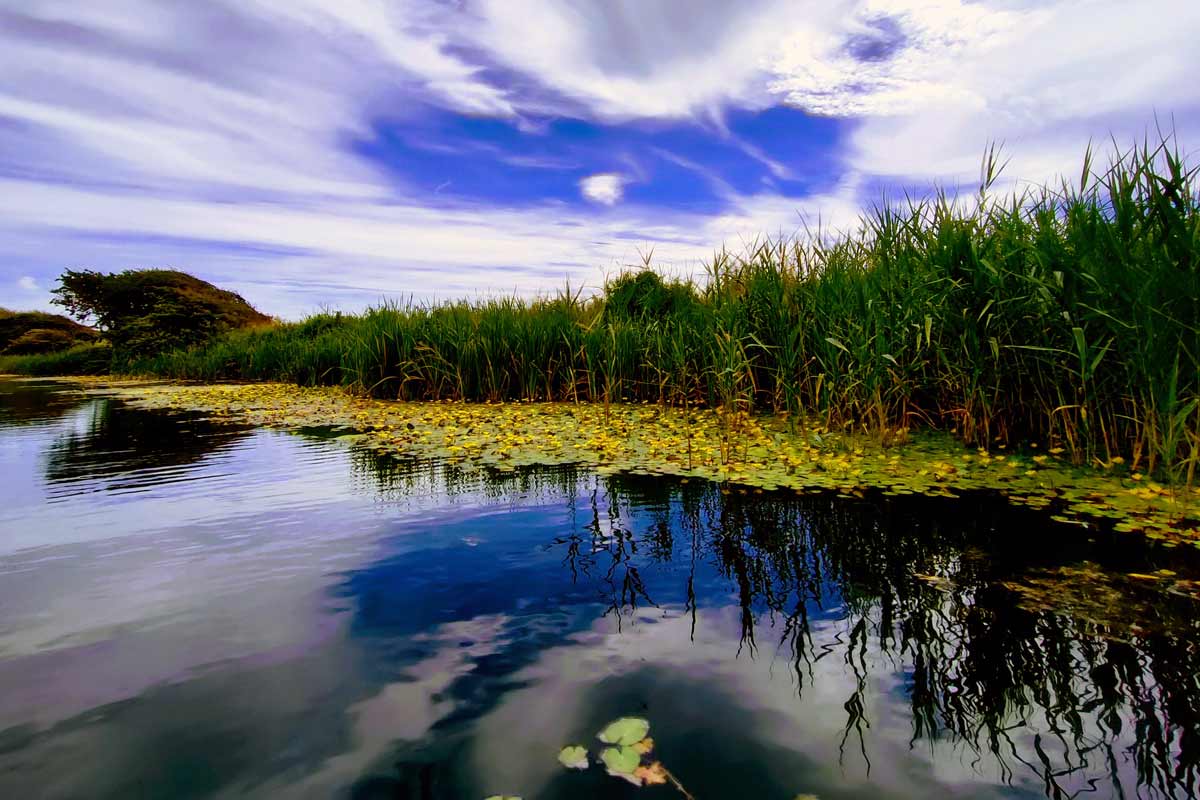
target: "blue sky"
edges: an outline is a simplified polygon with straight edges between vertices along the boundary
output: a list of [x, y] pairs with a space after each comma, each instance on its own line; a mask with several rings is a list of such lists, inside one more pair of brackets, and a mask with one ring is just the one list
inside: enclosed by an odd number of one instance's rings
[[45, 309], [55, 277], [64, 268], [178, 267], [237, 290], [266, 312], [293, 318], [322, 307], [355, 310], [384, 298], [438, 299], [499, 292], [538, 293], [564, 284], [591, 287], [651, 249], [660, 268], [697, 275], [705, 259], [722, 246], [737, 249], [761, 233], [792, 235], [808, 224], [848, 229], [882, 191], [971, 184], [988, 141], [1004, 142], [1010, 180], [1042, 181], [1077, 171], [1087, 141], [1130, 141], [1158, 121], [1174, 124], [1185, 146], [1200, 120], [1200, 95], [1192, 86], [1200, 63], [1200, 4], [1178, 0], [976, 0], [742, 0], [207, 0], [203, 3], [163, 0], [0, 0], [0, 306]]

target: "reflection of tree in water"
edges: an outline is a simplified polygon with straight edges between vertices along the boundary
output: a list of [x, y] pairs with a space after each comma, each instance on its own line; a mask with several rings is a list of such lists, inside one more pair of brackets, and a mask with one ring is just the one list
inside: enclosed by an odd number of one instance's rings
[[201, 414], [177, 412], [173, 413], [130, 408], [115, 400], [102, 398], [91, 401], [85, 424], [65, 431], [47, 449], [45, 476], [49, 483], [70, 483], [82, 480], [121, 479], [106, 488], [117, 489], [140, 485], [137, 475], [149, 472], [145, 479], [154, 484], [162, 484], [180, 476], [176, 473], [166, 474], [177, 468], [186, 468], [250, 435], [250, 427], [208, 421]]
[[89, 401], [88, 397], [76, 387], [50, 381], [17, 380], [0, 378], [0, 425], [9, 426], [34, 424], [58, 419]]
[[[691, 559], [686, 606], [696, 620], [695, 559], [711, 559], [736, 591], [741, 611], [741, 648], [756, 651], [755, 625], [764, 613], [782, 618], [782, 647], [790, 653], [799, 691], [811, 681], [816, 660], [841, 657], [854, 678], [842, 748], [853, 742], [866, 758], [868, 661], [882, 656], [907, 678], [913, 743], [949, 736], [995, 758], [1007, 779], [1018, 769], [1033, 769], [1051, 797], [1067, 797], [1075, 775], [1093, 776], [1100, 763], [1109, 772], [1113, 789], [1120, 793], [1121, 747], [1136, 765], [1139, 786], [1166, 796], [1195, 793], [1200, 786], [1198, 726], [1200, 722], [1200, 632], [1194, 600], [1157, 593], [1140, 601], [1137, 627], [1120, 605], [1082, 619], [1046, 608], [1032, 608], [1003, 583], [1036, 569], [1079, 560], [1084, 547], [1109, 551], [1123, 570], [1135, 569], [1147, 553], [1130, 555], [1128, 543], [1088, 544], [1032, 514], [1011, 509], [988, 497], [975, 504], [913, 500], [888, 506], [826, 498], [793, 499], [770, 495], [723, 493], [711, 485], [685, 485], [625, 478], [607, 482], [609, 522], [584, 527], [592, 532], [591, 552], [571, 541], [567, 555], [572, 570], [585, 570], [599, 551], [614, 560], [608, 570], [637, 575], [632, 559]], [[841, 604], [846, 623], [834, 646], [814, 643], [811, 614]], [[1094, 594], [1091, 584], [1055, 587], [1046, 605], [1071, 593]], [[626, 583], [616, 598], [632, 607], [643, 593]], [[616, 509], [625, 509], [642, 533], [633, 534]]]

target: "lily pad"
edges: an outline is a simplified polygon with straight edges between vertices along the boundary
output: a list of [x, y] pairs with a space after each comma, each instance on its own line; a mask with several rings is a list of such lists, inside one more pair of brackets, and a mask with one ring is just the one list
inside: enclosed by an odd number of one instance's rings
[[614, 721], [598, 734], [598, 738], [604, 743], [622, 746], [631, 746], [643, 740], [649, 731], [650, 725], [646, 719], [631, 717], [624, 717]]
[[565, 767], [572, 769], [585, 769], [589, 766], [588, 756], [586, 748], [576, 745], [563, 747], [558, 756], [559, 762]]
[[640, 754], [631, 747], [627, 746], [605, 748], [601, 753], [601, 759], [610, 774], [621, 776], [632, 776], [640, 764], [641, 758]]

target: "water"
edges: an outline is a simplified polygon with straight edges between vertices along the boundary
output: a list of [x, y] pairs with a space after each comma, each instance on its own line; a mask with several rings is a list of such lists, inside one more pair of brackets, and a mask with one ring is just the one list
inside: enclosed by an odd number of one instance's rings
[[794, 498], [649, 477], [604, 478], [564, 469], [505, 476], [469, 476], [435, 465], [382, 461], [319, 431], [304, 435], [217, 425], [195, 416], [143, 412], [54, 383], [0, 381], [0, 798], [189, 798], [198, 797], [483, 798], [496, 792], [534, 798], [683, 797], [671, 786], [638, 789], [601, 771], [569, 772], [555, 762], [563, 744], [591, 744], [606, 721], [629, 713], [650, 719], [657, 755], [698, 800], [709, 798], [870, 798], [1184, 797], [1198, 790], [1200, 642], [1195, 600], [1124, 575], [1166, 569], [1195, 578], [1195, 563], [1185, 554], [1144, 549], [1135, 539], [1057, 525], [984, 496], [961, 501]]

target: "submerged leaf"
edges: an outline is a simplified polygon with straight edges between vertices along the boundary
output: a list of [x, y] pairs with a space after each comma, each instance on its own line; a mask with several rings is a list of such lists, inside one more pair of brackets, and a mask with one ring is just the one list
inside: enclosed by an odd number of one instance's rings
[[604, 743], [625, 746], [633, 745], [646, 737], [650, 727], [649, 723], [646, 719], [631, 717], [625, 717], [614, 721], [598, 734], [598, 738]]
[[586, 769], [589, 764], [587, 751], [585, 747], [574, 745], [563, 747], [558, 756], [559, 762], [564, 766], [571, 769]]

